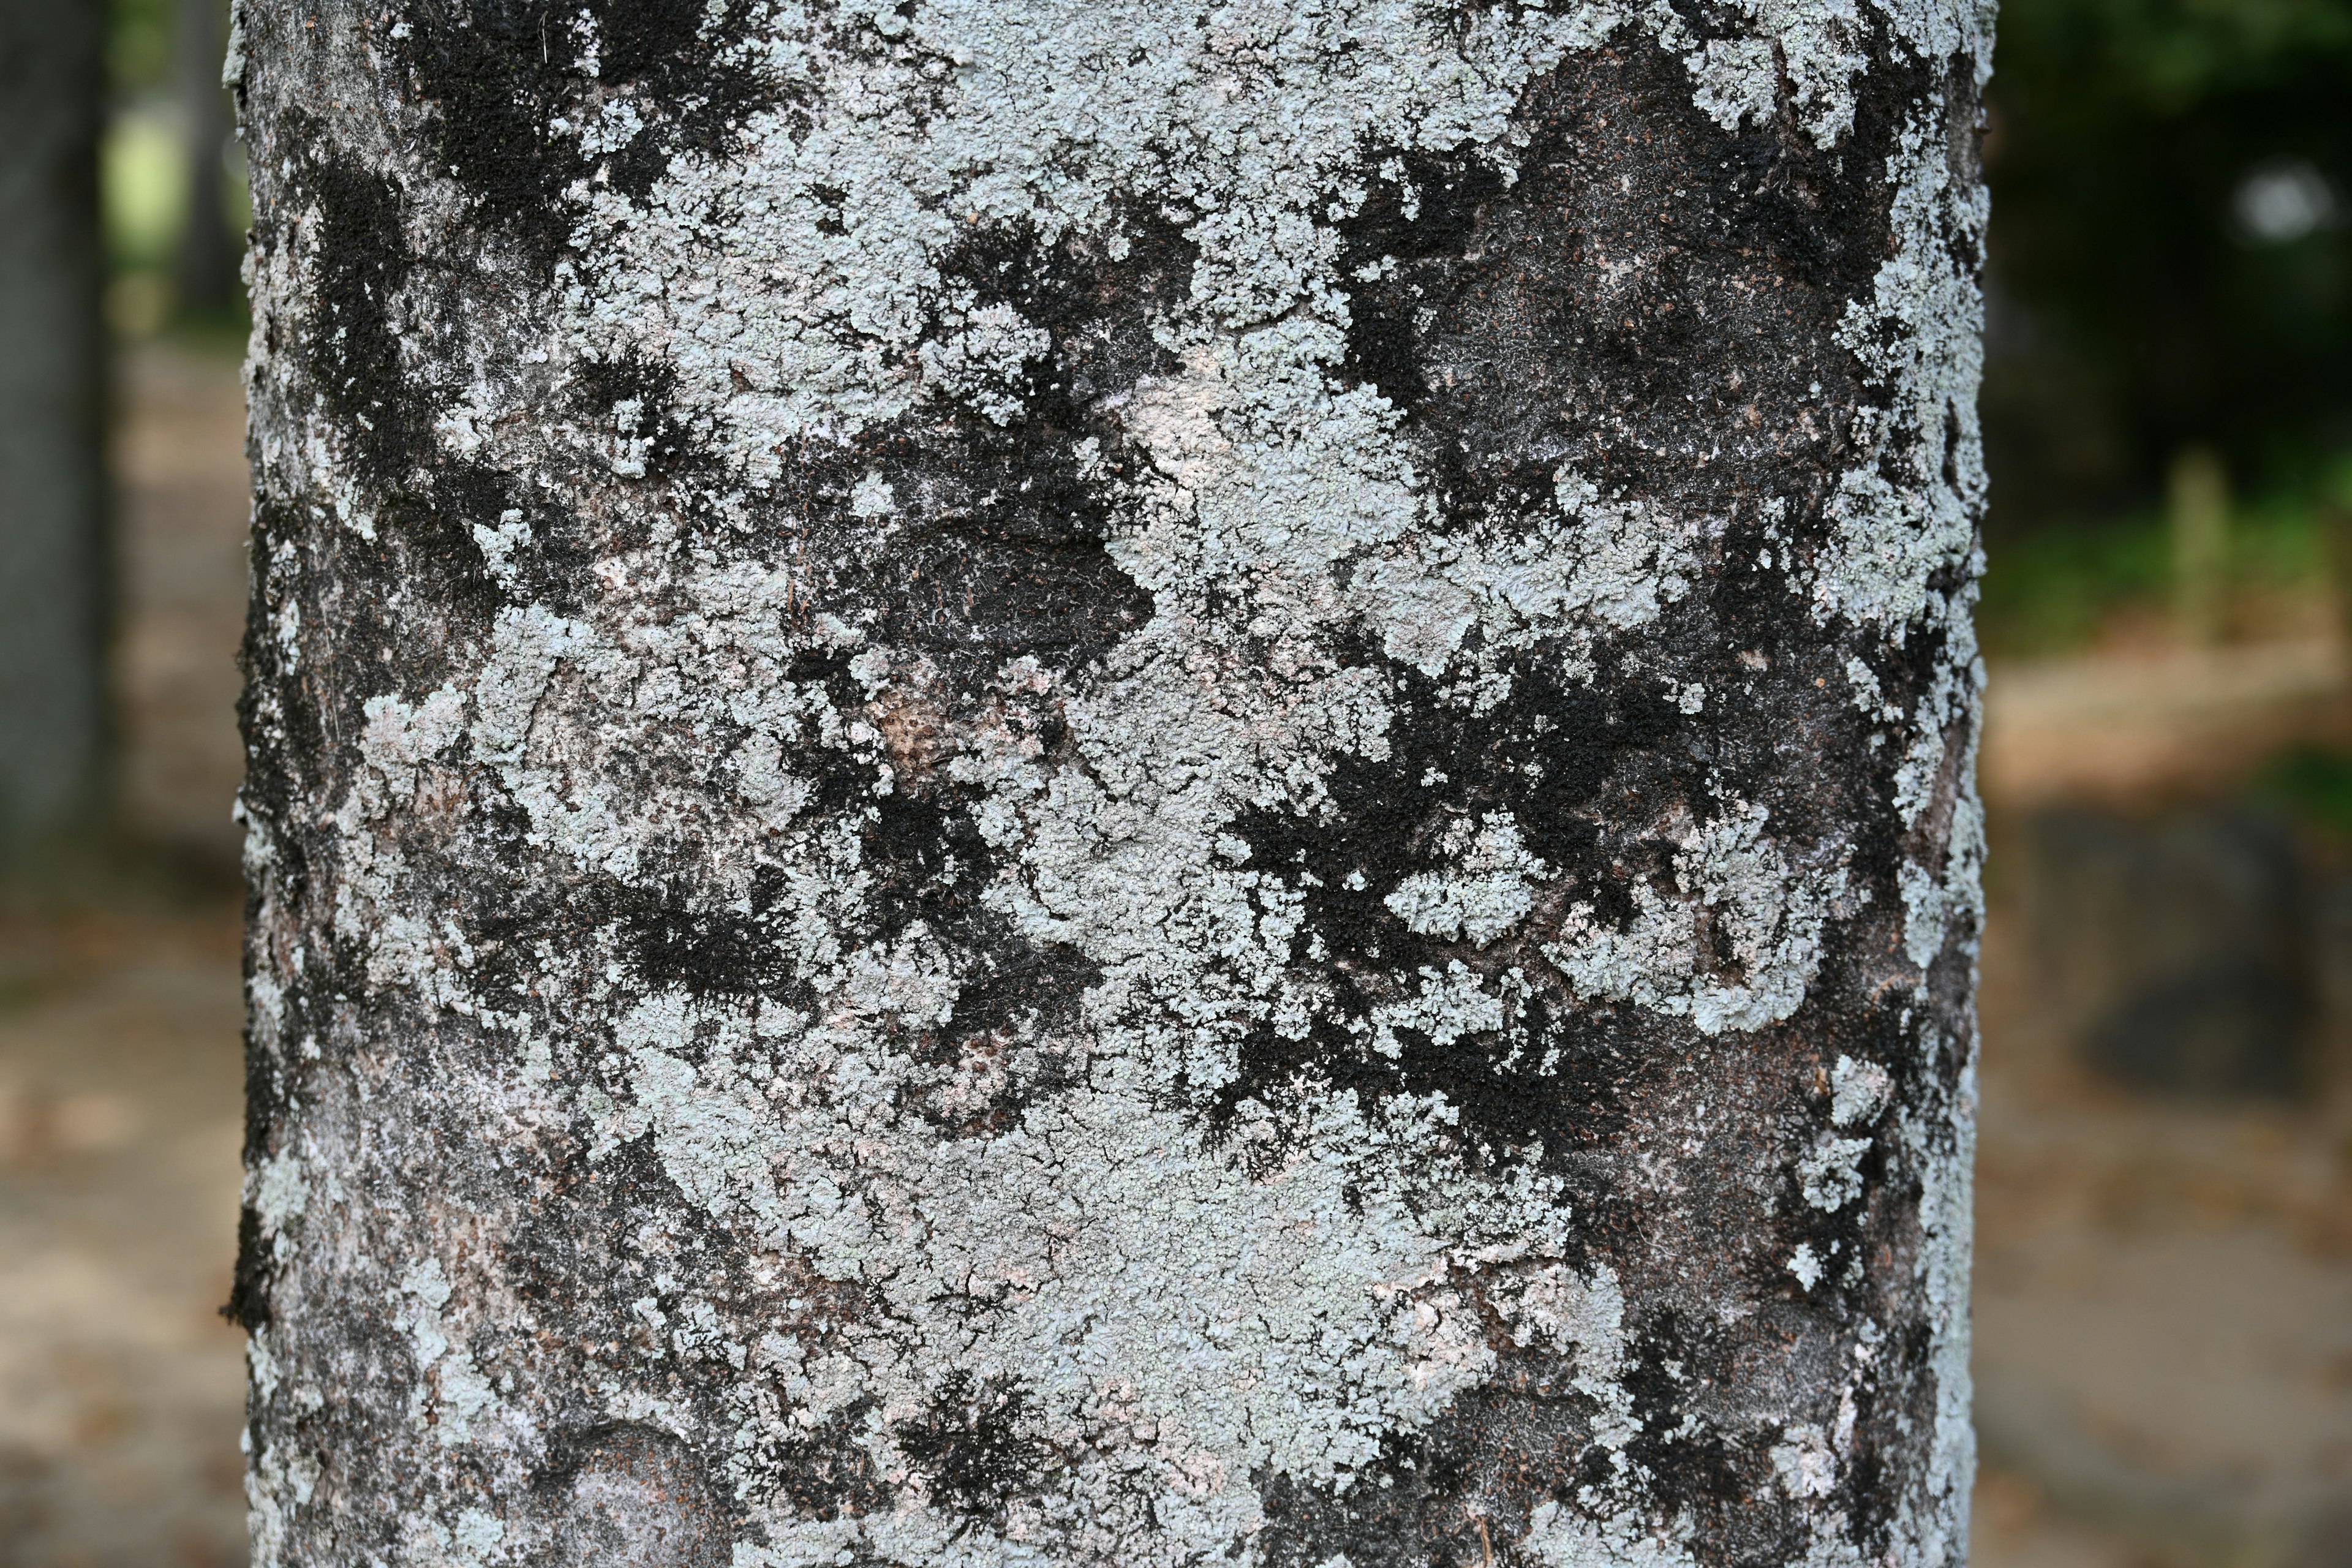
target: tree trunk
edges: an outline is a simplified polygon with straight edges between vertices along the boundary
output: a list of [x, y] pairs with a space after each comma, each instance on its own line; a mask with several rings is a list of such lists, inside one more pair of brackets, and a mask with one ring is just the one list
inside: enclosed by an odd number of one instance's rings
[[108, 595], [103, 452], [104, 336], [100, 315], [100, 258], [97, 194], [103, 7], [44, 0], [0, 0], [0, 855], [23, 855], [45, 837], [93, 817], [102, 794], [107, 721], [105, 663]]
[[252, 1485], [260, 1563], [1038, 1564], [1958, 1564], [1970, 1479], [1966, 1295], [1979, 815], [1975, 800], [1979, 103], [1990, 18], [1955, 9], [1470, 7], [1403, 0], [1201, 10], [1111, 0], [245, 5], [236, 42], [257, 190], [250, 671], [251, 1182], [235, 1310], [252, 1331]]

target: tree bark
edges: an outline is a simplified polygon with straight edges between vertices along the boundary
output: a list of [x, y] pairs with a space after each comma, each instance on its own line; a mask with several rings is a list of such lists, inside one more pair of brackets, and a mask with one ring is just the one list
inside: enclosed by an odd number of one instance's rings
[[102, 799], [108, 732], [106, 490], [103, 460], [104, 335], [100, 320], [97, 163], [101, 80], [102, 7], [25, 0], [0, 0], [0, 852], [26, 853], [49, 835], [95, 817]]
[[1381, 0], [1199, 9], [1115, 2], [243, 3], [232, 48], [255, 164], [255, 604], [248, 643], [251, 1173], [235, 1311], [252, 1332], [251, 1479], [257, 1563], [801, 1564], [1958, 1564], [1970, 1476], [1966, 1305], [1979, 820], [1975, 796], [1979, 107], [1990, 18], [1960, 5], [1495, 6]]

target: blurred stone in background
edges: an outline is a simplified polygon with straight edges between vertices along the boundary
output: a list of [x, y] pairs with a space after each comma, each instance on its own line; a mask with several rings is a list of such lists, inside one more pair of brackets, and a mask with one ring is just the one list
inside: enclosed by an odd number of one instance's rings
[[2171, 1094], [2290, 1097], [2309, 1086], [2308, 1037], [2315, 1021], [2309, 881], [2292, 830], [2276, 817], [2241, 808], [2186, 810], [2146, 819], [2080, 809], [2049, 811], [2032, 818], [2018, 842], [2033, 952], [2047, 1006], [2088, 1063], [2125, 1084]]
[[[2170, 1564], [2179, 1568], [2344, 1568], [2352, 1557], [2352, 1147], [2340, 1062], [2326, 1049], [2329, 1006], [2315, 975], [2303, 1031], [2286, 1028], [2250, 977], [2298, 962], [2274, 945], [2283, 874], [2273, 828], [2224, 814], [2189, 812], [2175, 819], [2045, 818], [1997, 829], [1996, 863], [2006, 866], [1985, 950], [1974, 1373], [1982, 1473], [1976, 1523], [1979, 1568]], [[2065, 930], [2063, 911], [2137, 930], [2206, 979], [2183, 1026], [2149, 1003], [2170, 990], [2166, 974], [2105, 933]], [[2090, 884], [2038, 905], [2043, 879], [2069, 873]], [[2136, 892], [2169, 907], [2117, 912]], [[2147, 1031], [2129, 1047], [2117, 1042], [2126, 1020]], [[2199, 896], [2213, 900], [2210, 924], [2195, 918]], [[2260, 933], [2250, 940], [2226, 926], [2243, 918]]]
[[2351, 760], [2343, 647], [2323, 634], [2203, 648], [2114, 649], [1994, 669], [1984, 773], [1994, 844], [1984, 973], [1975, 1366], [1981, 1458], [1975, 1558], [1980, 1567], [2344, 1568], [2352, 1559], [2352, 1016]]

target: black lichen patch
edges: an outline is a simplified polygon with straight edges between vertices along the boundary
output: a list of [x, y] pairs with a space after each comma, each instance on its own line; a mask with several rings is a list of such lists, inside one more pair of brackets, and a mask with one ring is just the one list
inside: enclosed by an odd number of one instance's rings
[[679, 151], [713, 155], [751, 114], [780, 100], [780, 89], [751, 68], [741, 46], [755, 39], [764, 21], [756, 6], [732, 7], [713, 24], [709, 6], [695, 0], [604, 0], [595, 8], [603, 46], [600, 71], [603, 80], [635, 86], [639, 100], [657, 106], [656, 123], [614, 157], [609, 176], [617, 187], [641, 199]]
[[971, 814], [974, 792], [958, 786], [924, 790], [895, 787], [866, 807], [862, 839], [868, 863], [879, 873], [868, 902], [877, 932], [892, 933], [919, 920], [948, 941], [960, 943], [973, 932], [976, 922], [993, 928], [1000, 922], [977, 902], [995, 858]]
[[1387, 896], [1406, 876], [1444, 866], [1444, 830], [1508, 811], [1527, 848], [1603, 912], [1631, 908], [1623, 890], [1630, 870], [1652, 868], [1617, 824], [1653, 819], [1677, 803], [1699, 808], [1709, 795], [1701, 733], [1652, 683], [1602, 673], [1588, 682], [1567, 676], [1553, 660], [1538, 654], [1509, 665], [1514, 685], [1508, 698], [1482, 713], [1450, 700], [1415, 670], [1393, 671], [1390, 759], [1341, 757], [1325, 780], [1326, 802], [1316, 811], [1260, 810], [1238, 817], [1232, 830], [1252, 847], [1252, 864], [1286, 874], [1298, 870], [1314, 928], [1337, 955], [1395, 966], [1433, 957], [1430, 939], [1415, 937], [1386, 905]]
[[303, 149], [302, 187], [318, 211], [311, 309], [305, 346], [310, 374], [346, 436], [361, 451], [371, 473], [381, 480], [403, 476], [425, 450], [430, 432], [415, 404], [394, 311], [414, 261], [403, 224], [404, 198], [388, 179], [331, 150], [317, 121], [299, 111], [289, 114], [285, 142]]
[[1658, 1026], [1628, 1010], [1571, 1000], [1560, 987], [1545, 987], [1517, 1005], [1507, 1032], [1468, 1036], [1443, 1046], [1415, 1028], [1396, 1028], [1397, 1055], [1377, 1054], [1367, 1042], [1373, 1008], [1396, 998], [1397, 979], [1461, 961], [1484, 973], [1511, 963], [1544, 975], [1547, 964], [1516, 939], [1489, 951], [1411, 930], [1386, 901], [1405, 878], [1446, 865], [1448, 838], [1505, 811], [1558, 883], [1607, 921], [1630, 918], [1633, 877], [1660, 871], [1667, 852], [1613, 825], [1649, 820], [1677, 802], [1703, 807], [1708, 784], [1685, 718], [1639, 680], [1570, 681], [1539, 658], [1515, 670], [1513, 696], [1483, 714], [1448, 701], [1416, 673], [1397, 676], [1389, 759], [1341, 758], [1324, 780], [1326, 798], [1316, 810], [1262, 809], [1242, 814], [1228, 829], [1250, 847], [1250, 865], [1282, 878], [1299, 895], [1323, 952], [1331, 1001], [1303, 1038], [1259, 1026], [1242, 1042], [1236, 1076], [1216, 1091], [1210, 1114], [1221, 1123], [1244, 1098], [1278, 1105], [1302, 1082], [1352, 1089], [1367, 1100], [1393, 1092], [1442, 1093], [1455, 1109], [1473, 1163], [1528, 1156], [1539, 1143], [1548, 1167], [1570, 1169], [1573, 1153], [1612, 1140], [1626, 1126], [1626, 1095], [1652, 1069], [1643, 1047]]
[[407, 584], [429, 584], [437, 608], [436, 631], [481, 633], [487, 629], [504, 598], [492, 578], [474, 527], [496, 523], [499, 513], [478, 517], [465, 502], [464, 475], [444, 471], [425, 484], [398, 483], [383, 493], [375, 509], [375, 540], [370, 543], [345, 542], [341, 554], [354, 582], [373, 591], [365, 607], [366, 619], [352, 626], [340, 640], [347, 649], [363, 649], [369, 643], [392, 651], [395, 660], [433, 657], [436, 647], [417, 638], [392, 600], [407, 593]]
[[686, 75], [697, 52], [709, 50], [701, 35], [709, 7], [702, 0], [605, 0], [585, 8], [596, 22], [601, 79], [618, 83], [654, 81], [668, 85]]
[[[1476, 1034], [1442, 1045], [1417, 1029], [1399, 1028], [1397, 1055], [1380, 1054], [1330, 1016], [1317, 1019], [1303, 1038], [1292, 1039], [1264, 1024], [1250, 1030], [1236, 1051], [1235, 1073], [1209, 1098], [1206, 1112], [1212, 1132], [1223, 1137], [1245, 1099], [1279, 1110], [1309, 1088], [1352, 1092], [1369, 1114], [1391, 1095], [1440, 1095], [1457, 1116], [1457, 1157], [1471, 1169], [1491, 1169], [1529, 1160], [1568, 1181], [1570, 1203], [1591, 1233], [1615, 1206], [1613, 1184], [1588, 1156], [1613, 1145], [1629, 1128], [1632, 1107], [1643, 1086], [1658, 1076], [1649, 1037], [1662, 1032], [1617, 1008], [1560, 1006], [1539, 995], [1525, 1005], [1513, 1035]], [[1285, 1145], [1278, 1133], [1276, 1143], [1237, 1152], [1254, 1164], [1277, 1165]]]
[[294, 804], [326, 754], [324, 728], [313, 687], [294, 678], [298, 662], [281, 640], [279, 614], [288, 604], [299, 604], [303, 587], [297, 564], [302, 521], [284, 503], [265, 496], [254, 507], [250, 591], [237, 662], [244, 679], [236, 711], [249, 765], [238, 795], [243, 808], [270, 833], [277, 858], [274, 882], [282, 896], [299, 900], [310, 880], [309, 833], [316, 829]]
[[1075, 1022], [1084, 992], [1101, 979], [1101, 966], [1072, 948], [1062, 944], [1038, 944], [1019, 940], [1008, 921], [987, 949], [986, 957], [975, 974], [964, 983], [955, 1005], [953, 1023], [958, 1034], [990, 1034], [1019, 1026], [1051, 1032]]
[[[692, 0], [451, 0], [410, 9], [394, 46], [419, 98], [435, 111], [433, 147], [439, 170], [474, 197], [486, 226], [508, 237], [543, 272], [564, 251], [577, 208], [569, 195], [574, 183], [602, 176], [634, 197], [643, 198], [679, 148], [712, 151], [751, 113], [775, 97], [735, 47], [759, 20], [756, 7], [738, 7], [712, 31], [706, 6]], [[592, 94], [628, 92], [646, 124], [625, 147], [603, 160], [584, 156], [577, 142], [551, 128], [567, 111], [593, 117]]]
[[[301, 345], [305, 367], [352, 450], [366, 531], [335, 540], [331, 559], [348, 587], [349, 621], [336, 639], [346, 657], [383, 651], [405, 666], [413, 657], [429, 657], [445, 637], [485, 628], [504, 597], [490, 578], [475, 529], [496, 526], [517, 492], [510, 478], [481, 465], [437, 460], [433, 431], [437, 389], [406, 343], [430, 335], [409, 289], [419, 265], [405, 230], [405, 200], [396, 184], [332, 149], [317, 121], [295, 110], [306, 191], [317, 218], [308, 250], [314, 274]], [[436, 637], [420, 643], [394, 604], [419, 589], [433, 596]], [[526, 561], [536, 586], [551, 575], [576, 575], [550, 551]], [[248, 636], [247, 661], [275, 658], [267, 637]], [[531, 510], [543, 524], [551, 509], [540, 501]]]
[[590, 359], [576, 368], [572, 396], [586, 426], [608, 442], [621, 443], [646, 480], [656, 482], [716, 477], [719, 468], [700, 433], [677, 406], [677, 374], [673, 366], [632, 356], [625, 359]]
[[997, 1086], [980, 1105], [950, 1102], [943, 1092], [921, 1096], [912, 1108], [951, 1138], [982, 1137], [1018, 1126], [1026, 1109], [1076, 1086], [1082, 1075], [1071, 1043], [1085, 992], [1102, 978], [1099, 965], [1067, 946], [1028, 942], [1003, 920], [992, 919], [968, 931], [961, 957], [965, 975], [949, 1020], [917, 1047], [916, 1055], [929, 1063], [964, 1070], [990, 1067]]
[[1607, 1454], [1593, 1439], [1593, 1403], [1572, 1387], [1565, 1363], [1519, 1352], [1504, 1342], [1497, 1373], [1489, 1383], [1458, 1395], [1450, 1408], [1421, 1431], [1384, 1433], [1380, 1458], [1341, 1491], [1275, 1472], [1255, 1478], [1268, 1521], [1258, 1545], [1269, 1568], [1317, 1568], [1339, 1552], [1363, 1568], [1404, 1568], [1507, 1562], [1508, 1546], [1526, 1532], [1533, 1510], [1579, 1481], [1606, 1479]]
[[[982, 407], [944, 390], [908, 416], [848, 444], [811, 437], [782, 449], [777, 479], [755, 498], [755, 546], [790, 563], [805, 597], [881, 646], [926, 663], [950, 710], [981, 702], [1011, 660], [1026, 658], [1051, 672], [1086, 668], [1150, 618], [1155, 602], [1114, 560], [1109, 542], [1127, 518], [1144, 458], [1128, 445], [1115, 405], [1141, 379], [1173, 368], [1154, 333], [1188, 296], [1194, 250], [1163, 218], [1130, 214], [1117, 237], [1068, 236], [1049, 242], [1019, 223], [971, 233], [941, 256], [943, 321], [1007, 308], [1045, 336], [1046, 348], [990, 385]], [[627, 363], [590, 365], [578, 380], [577, 405], [602, 429], [625, 407], [646, 446], [649, 479], [669, 461], [691, 466], [697, 436], [672, 414], [673, 388], [659, 369]], [[864, 708], [867, 696], [843, 675], [827, 682], [837, 706]], [[876, 825], [885, 848], [904, 837], [887, 819]], [[821, 784], [820, 810], [844, 806], [827, 781]], [[917, 808], [885, 804], [886, 819]]]
[[[829, 1521], [858, 1517], [890, 1506], [896, 1494], [883, 1476], [870, 1449], [859, 1441], [878, 1402], [867, 1395], [852, 1401], [814, 1426], [784, 1436], [780, 1431], [762, 1436], [749, 1458], [754, 1490], [769, 1507], [785, 1509], [798, 1518]], [[780, 1426], [793, 1402], [779, 1390], [769, 1396]]]
[[625, 940], [635, 974], [651, 990], [681, 989], [698, 996], [755, 994], [774, 988], [784, 977], [786, 968], [776, 935], [760, 917], [730, 910], [696, 910], [672, 900], [635, 911], [626, 923]]
[[960, 1369], [943, 1377], [924, 1417], [894, 1427], [892, 1435], [901, 1451], [913, 1462], [934, 1501], [956, 1512], [979, 1519], [996, 1519], [1014, 1499], [1042, 1491], [1060, 1465], [1054, 1449], [1024, 1430], [1029, 1397], [1018, 1384], [981, 1380]]

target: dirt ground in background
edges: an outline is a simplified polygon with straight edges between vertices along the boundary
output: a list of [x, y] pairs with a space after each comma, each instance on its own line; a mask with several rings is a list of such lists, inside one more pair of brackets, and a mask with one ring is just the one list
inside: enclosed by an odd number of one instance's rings
[[[2090, 1082], [2037, 1023], [2034, 964], [2012, 910], [1997, 901], [1986, 948], [1976, 1359], [1985, 1467], [1977, 1496], [1975, 1559], [1981, 1568], [2347, 1568], [2352, 1562], [2352, 1121], [2336, 1108], [2227, 1109], [2158, 1106]], [[203, 906], [0, 921], [0, 1568], [205, 1568], [241, 1561], [241, 1339], [219, 1319], [234, 1246], [241, 1093], [236, 910], [228, 899]], [[123, 665], [130, 808], [144, 833], [183, 853], [220, 859], [235, 851], [226, 811], [236, 774], [231, 657], [242, 616], [244, 504], [234, 364], [151, 349], [133, 356], [126, 380]], [[2012, 732], [2004, 758], [2050, 752], [2059, 740]]]
[[0, 926], [0, 1563], [11, 1568], [211, 1568], [244, 1559], [241, 1468], [242, 1336], [221, 1320], [236, 1240], [242, 1087], [236, 908]]
[[2044, 1025], [2020, 910], [1997, 898], [1985, 944], [1975, 1300], [1976, 1410], [1984, 1475], [1977, 1495], [1977, 1561], [1990, 1568], [2137, 1563], [2352, 1566], [2352, 1135], [2339, 1068], [2330, 1100], [2306, 1107], [2161, 1104], [2093, 1079]]

